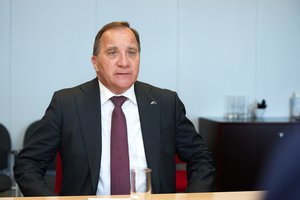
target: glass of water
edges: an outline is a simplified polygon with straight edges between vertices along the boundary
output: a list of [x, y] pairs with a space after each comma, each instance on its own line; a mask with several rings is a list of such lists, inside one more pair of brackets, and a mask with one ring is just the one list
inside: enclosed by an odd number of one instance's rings
[[147, 168], [143, 169], [132, 169], [131, 172], [131, 199], [134, 200], [149, 200], [151, 195], [151, 169]]

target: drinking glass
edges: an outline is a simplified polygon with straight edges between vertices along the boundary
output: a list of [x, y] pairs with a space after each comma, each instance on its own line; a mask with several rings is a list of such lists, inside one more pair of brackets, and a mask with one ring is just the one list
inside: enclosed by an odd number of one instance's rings
[[131, 199], [134, 200], [149, 200], [151, 195], [151, 169], [147, 168], [143, 169], [132, 169], [131, 172]]
[[246, 96], [225, 96], [224, 102], [225, 106], [225, 118], [230, 119], [242, 119], [247, 118], [248, 114], [248, 100]]

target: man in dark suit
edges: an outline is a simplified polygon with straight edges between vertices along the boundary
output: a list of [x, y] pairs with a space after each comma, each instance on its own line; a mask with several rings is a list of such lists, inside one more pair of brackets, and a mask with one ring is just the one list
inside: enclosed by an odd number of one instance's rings
[[128, 22], [113, 22], [104, 26], [96, 35], [92, 60], [93, 65], [97, 74], [97, 78], [76, 87], [62, 90], [54, 93], [52, 100], [47, 110], [29, 144], [19, 153], [14, 166], [15, 178], [24, 196], [55, 195], [47, 186], [44, 177], [46, 168], [59, 150], [61, 156], [63, 172], [61, 195], [111, 195], [110, 159], [110, 147], [114, 147], [114, 143], [110, 144], [110, 136], [113, 105], [110, 97], [124, 95], [127, 99], [122, 106], [126, 119], [130, 169], [137, 168], [151, 168], [152, 193], [171, 193], [176, 192], [175, 183], [175, 153], [183, 160], [187, 162], [188, 178], [188, 185], [187, 192], [193, 192], [212, 191], [214, 187], [214, 168], [211, 153], [207, 150], [203, 140], [196, 131], [192, 123], [186, 118], [184, 106], [175, 92], [159, 88], [137, 81], [140, 62], [140, 42], [138, 32], [129, 26]]

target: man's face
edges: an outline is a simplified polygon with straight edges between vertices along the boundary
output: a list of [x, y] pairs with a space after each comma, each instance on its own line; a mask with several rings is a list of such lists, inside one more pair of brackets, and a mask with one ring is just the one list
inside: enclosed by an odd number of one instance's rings
[[92, 62], [97, 74], [98, 79], [100, 80], [103, 85], [107, 87], [110, 91], [116, 94], [123, 93], [133, 85], [137, 79], [139, 71], [140, 59], [140, 54], [138, 48], [138, 44], [134, 34], [129, 28], [125, 28], [116, 28], [105, 31], [101, 36], [99, 44], [100, 46], [98, 55], [92, 57]]

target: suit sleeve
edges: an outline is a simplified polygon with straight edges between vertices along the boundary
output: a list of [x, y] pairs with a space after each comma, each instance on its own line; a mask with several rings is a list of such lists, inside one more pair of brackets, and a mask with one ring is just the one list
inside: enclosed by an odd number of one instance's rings
[[14, 166], [14, 170], [15, 178], [24, 196], [49, 196], [56, 195], [53, 190], [52, 192], [47, 185], [45, 178], [45, 175], [47, 167], [51, 162], [54, 158], [59, 147], [59, 138], [60, 126], [59, 121], [60, 112], [58, 100], [58, 95], [54, 94], [51, 102], [38, 128], [36, 129], [31, 138], [32, 138], [26, 146], [22, 149], [16, 158]]
[[214, 191], [215, 189], [214, 181], [215, 177], [215, 172], [214, 163], [212, 158], [212, 154], [207, 148], [204, 142], [202, 137], [197, 133], [194, 126], [190, 120], [186, 116], [186, 112], [183, 104], [180, 100], [176, 94], [175, 100], [176, 102], [176, 151], [178, 155], [181, 159], [187, 163], [188, 186], [185, 192], [203, 192]]

